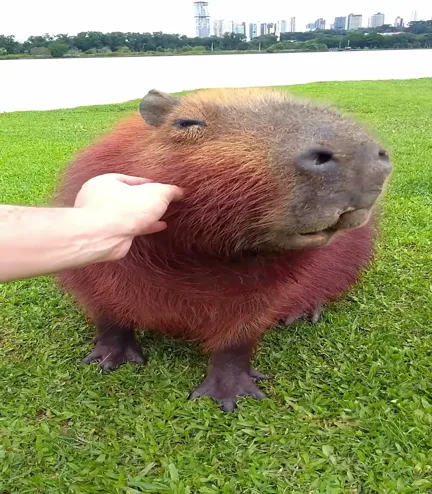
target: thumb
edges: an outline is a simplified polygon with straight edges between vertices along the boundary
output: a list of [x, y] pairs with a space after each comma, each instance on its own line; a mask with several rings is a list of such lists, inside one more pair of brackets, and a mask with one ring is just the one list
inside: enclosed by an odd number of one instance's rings
[[167, 228], [167, 223], [163, 221], [158, 221], [150, 225], [145, 225], [142, 229], [138, 228], [137, 234], [135, 235], [146, 235], [156, 233], [163, 231]]
[[181, 200], [184, 196], [184, 190], [174, 185], [151, 182], [152, 183], [145, 183], [136, 187], [141, 188], [148, 193], [152, 194], [155, 197], [165, 198], [163, 199], [168, 202], [168, 203]]
[[134, 186], [148, 184], [154, 182], [150, 179], [149, 179], [141, 177], [133, 176], [118, 174], [112, 174], [113, 178], [124, 184]]

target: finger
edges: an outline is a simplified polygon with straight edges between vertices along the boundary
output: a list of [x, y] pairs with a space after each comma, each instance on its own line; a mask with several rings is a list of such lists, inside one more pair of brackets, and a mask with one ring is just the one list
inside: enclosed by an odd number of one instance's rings
[[168, 202], [172, 202], [181, 200], [184, 196], [184, 190], [174, 185], [164, 184], [154, 182], [152, 183], [145, 184], [141, 187], [145, 188], [146, 192], [149, 193], [156, 195], [154, 196], [162, 197]]
[[147, 226], [138, 234], [144, 235], [156, 233], [160, 232], [166, 229], [167, 227], [167, 223], [163, 221], [158, 221], [149, 226]]
[[133, 176], [118, 174], [112, 174], [113, 178], [114, 178], [118, 181], [127, 185], [131, 185], [132, 186], [148, 184], [153, 182], [152, 180], [147, 178], [141, 177]]
[[117, 173], [108, 173], [99, 175], [90, 180], [93, 181], [102, 179], [105, 180], [113, 180], [129, 185], [141, 185], [153, 182], [152, 179]]

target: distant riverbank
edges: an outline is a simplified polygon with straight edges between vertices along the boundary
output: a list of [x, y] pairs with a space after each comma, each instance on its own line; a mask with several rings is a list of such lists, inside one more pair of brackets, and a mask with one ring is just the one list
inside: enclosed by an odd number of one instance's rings
[[[0, 60], [29, 60], [64, 59], [106, 58], [130, 58], [153, 57], [201, 56], [232, 55], [282, 54], [299, 53], [347, 52], [389, 51], [393, 51], [396, 49], [384, 48], [355, 48], [353, 49], [322, 49], [318, 50], [304, 49], [295, 49], [271, 51], [267, 50], [230, 50], [200, 51], [170, 52], [125, 52], [97, 53], [89, 54], [85, 53], [81, 53], [77, 55], [67, 55], [58, 58], [47, 55], [14, 54], [6, 55], [0, 55]], [[427, 50], [431, 48], [405, 48], [396, 48], [397, 51], [417, 50]]]
[[342, 30], [316, 30], [304, 32], [281, 32], [278, 36], [274, 33], [256, 36], [248, 40], [245, 33], [225, 33], [219, 36], [197, 37], [189, 37], [185, 35], [160, 32], [147, 33], [131, 32], [111, 32], [85, 31], [73, 35], [65, 34], [31, 36], [26, 40], [17, 40], [14, 35], [0, 35], [0, 59], [7, 60], [21, 59], [78, 58], [112, 58], [157, 57], [172, 56], [258, 54], [267, 53], [294, 53], [363, 50], [391, 50], [432, 48], [432, 20], [409, 23], [406, 27], [400, 26], [396, 28], [389, 25], [379, 27], [346, 31]]
[[[250, 54], [267, 53], [267, 52], [258, 50], [254, 51], [250, 50], [246, 51], [225, 51], [219, 50], [217, 51], [200, 51], [172, 52], [121, 52], [99, 53], [88, 54], [86, 53], [82, 53], [75, 55], [67, 55], [58, 58], [67, 59], [100, 58], [148, 57], [180, 56], [205, 55], [218, 55], [241, 54]], [[14, 54], [8, 55], [0, 56], [0, 60], [40, 59], [51, 59], [56, 58], [49, 55], [40, 55], [36, 56], [28, 54]]]

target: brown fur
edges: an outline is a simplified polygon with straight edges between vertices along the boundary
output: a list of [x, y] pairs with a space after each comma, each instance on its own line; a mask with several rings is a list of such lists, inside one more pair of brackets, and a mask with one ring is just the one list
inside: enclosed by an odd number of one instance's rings
[[[218, 91], [203, 91], [186, 97], [168, 111], [161, 124], [148, 126], [138, 114], [119, 124], [112, 132], [81, 153], [68, 169], [58, 197], [63, 205], [71, 206], [82, 184], [98, 174], [114, 172], [142, 176], [158, 181], [175, 184], [186, 189], [186, 198], [180, 203], [171, 205], [166, 217], [168, 231], [135, 239], [129, 254], [122, 261], [99, 264], [64, 273], [60, 278], [64, 287], [74, 295], [95, 321], [105, 318], [122, 326], [151, 329], [160, 333], [202, 343], [204, 349], [213, 352], [258, 341], [263, 332], [283, 318], [298, 317], [341, 296], [357, 281], [362, 269], [371, 258], [374, 240], [373, 220], [363, 227], [343, 232], [328, 245], [317, 249], [284, 250], [286, 239], [292, 235], [316, 232], [335, 224], [343, 206], [332, 204], [333, 197], [353, 197], [352, 191], [366, 190], [369, 182], [383, 185], [385, 173], [381, 177], [372, 138], [356, 124], [330, 110], [295, 101], [279, 92], [246, 90]], [[295, 165], [296, 156], [316, 145], [330, 148], [341, 164], [336, 175], [302, 174]], [[179, 118], [192, 118], [205, 122], [207, 127], [175, 128], [172, 122]], [[372, 206], [373, 200], [359, 195], [355, 207]]]

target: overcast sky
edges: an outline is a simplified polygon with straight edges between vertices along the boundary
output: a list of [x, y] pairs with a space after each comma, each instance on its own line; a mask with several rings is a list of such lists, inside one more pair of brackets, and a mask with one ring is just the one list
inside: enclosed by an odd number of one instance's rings
[[[0, 34], [15, 34], [19, 40], [29, 36], [46, 33], [54, 34], [61, 33], [75, 34], [80, 31], [129, 31], [144, 32], [161, 31], [194, 35], [193, 0], [122, 0], [117, 2], [106, 0], [74, 0], [70, 2], [62, 2], [58, 0], [19, 0], [3, 2], [0, 14]], [[293, 16], [297, 17], [297, 28], [303, 29], [306, 23], [323, 16], [327, 21], [327, 27], [332, 22], [335, 16], [346, 15], [351, 12], [364, 14], [363, 24], [367, 27], [367, 18], [378, 11], [386, 13], [386, 22], [393, 23], [395, 18], [400, 15], [410, 22], [413, 9], [418, 11], [419, 19], [432, 19], [432, 0], [305, 0], [293, 5], [286, 0], [209, 0], [210, 15], [212, 19], [271, 22]]]

